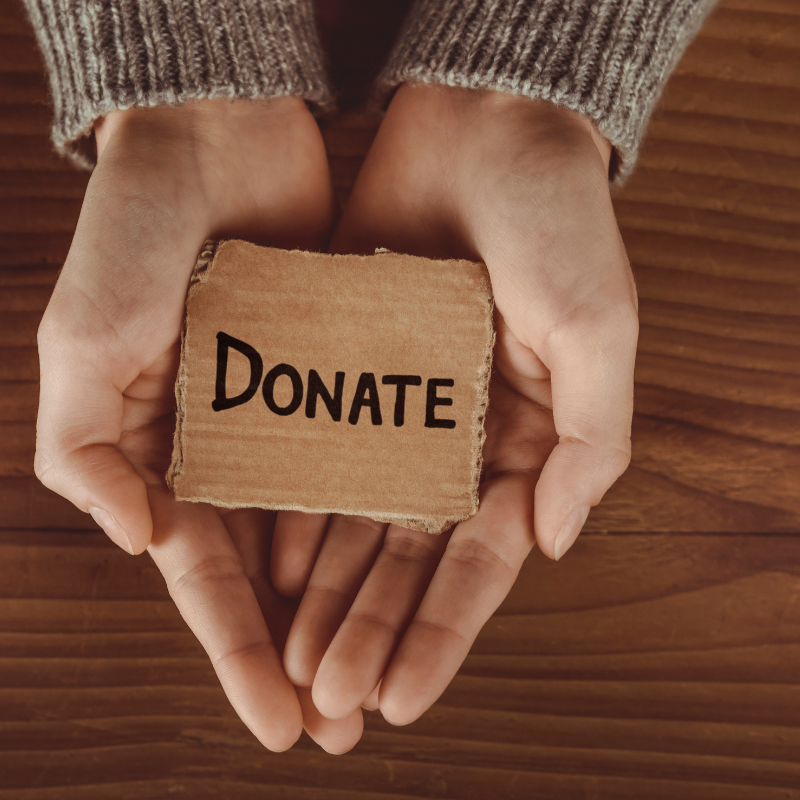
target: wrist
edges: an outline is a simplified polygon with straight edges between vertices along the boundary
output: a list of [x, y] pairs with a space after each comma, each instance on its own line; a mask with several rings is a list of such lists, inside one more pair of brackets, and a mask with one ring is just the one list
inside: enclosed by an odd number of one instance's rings
[[242, 138], [255, 137], [267, 127], [311, 117], [304, 101], [295, 96], [258, 100], [243, 100], [207, 99], [195, 100], [176, 106], [136, 107], [114, 111], [94, 122], [94, 128], [99, 158], [112, 139], [123, 137], [156, 139], [165, 144], [173, 141], [218, 144], [222, 142], [229, 144]]
[[206, 236], [235, 236], [287, 246], [323, 246], [331, 224], [335, 205], [322, 135], [304, 101], [296, 96], [260, 100], [196, 100], [174, 107], [134, 108], [113, 112], [95, 124], [98, 152], [97, 183], [104, 181], [129, 194], [162, 194], [162, 206], [173, 208]]
[[[510, 144], [517, 151], [527, 150], [542, 155], [599, 159], [607, 175], [613, 147], [589, 118], [547, 100], [533, 99], [520, 95], [485, 89], [476, 90], [450, 86], [406, 83], [399, 88], [391, 104], [403, 114], [430, 120], [430, 127], [448, 131], [448, 145], [457, 140], [466, 155], [470, 148], [486, 150], [501, 143], [504, 148]], [[510, 131], [513, 141], [508, 141]]]
[[585, 149], [593, 153], [596, 149], [607, 171], [613, 151], [612, 145], [589, 118], [569, 109], [546, 100], [529, 98], [525, 96], [489, 90], [480, 90], [481, 113], [498, 117], [505, 123], [526, 126], [532, 139], [538, 146], [547, 145], [568, 149]]

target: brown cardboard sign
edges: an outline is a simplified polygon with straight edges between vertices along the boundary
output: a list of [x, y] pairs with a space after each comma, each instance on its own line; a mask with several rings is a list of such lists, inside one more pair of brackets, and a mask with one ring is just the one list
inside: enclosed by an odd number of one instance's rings
[[435, 534], [476, 513], [493, 339], [491, 287], [485, 265], [464, 261], [437, 261], [385, 252], [369, 256], [331, 255], [260, 247], [241, 241], [208, 242], [199, 258], [189, 290], [177, 384], [178, 417], [172, 463], [166, 479], [177, 499], [227, 506], [359, 514]]

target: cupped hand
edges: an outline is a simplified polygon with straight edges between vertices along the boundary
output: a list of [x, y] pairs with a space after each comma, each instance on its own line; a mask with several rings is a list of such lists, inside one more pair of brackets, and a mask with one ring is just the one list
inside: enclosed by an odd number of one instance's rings
[[[405, 84], [395, 94], [332, 240], [337, 252], [372, 253], [376, 247], [437, 258], [466, 257], [485, 261], [495, 294], [497, 339], [486, 428], [480, 511], [441, 538], [345, 516], [332, 518], [290, 632], [284, 656], [287, 673], [297, 685], [311, 686], [315, 705], [327, 718], [344, 719], [360, 706], [380, 709], [387, 720], [399, 725], [413, 721], [434, 702], [452, 679], [484, 623], [506, 596], [534, 542], [549, 557], [559, 559], [575, 541], [590, 511], [629, 463], [634, 361], [638, 326], [635, 287], [612, 208], [607, 180], [611, 147], [587, 120], [546, 102], [488, 92]], [[273, 577], [282, 585], [281, 565], [292, 561], [275, 550], [292, 546], [277, 538], [273, 547]]]
[[295, 606], [281, 599], [269, 584], [269, 551], [274, 515], [252, 510], [222, 514], [208, 505], [174, 502], [165, 485], [175, 421], [174, 383], [179, 359], [180, 333], [189, 278], [206, 237], [239, 237], [280, 247], [325, 248], [334, 219], [334, 201], [325, 151], [318, 128], [301, 99], [287, 98], [261, 102], [198, 101], [176, 108], [135, 109], [111, 114], [96, 127], [99, 161], [89, 183], [73, 243], [39, 330], [41, 385], [35, 469], [42, 482], [93, 516], [110, 538], [130, 553], [151, 552], [181, 613], [204, 646], [235, 709], [263, 744], [274, 750], [285, 750], [299, 737], [303, 725], [329, 751], [348, 750], [361, 735], [360, 710], [342, 723], [328, 723], [313, 707], [308, 690], [296, 691], [282, 669], [281, 649]]

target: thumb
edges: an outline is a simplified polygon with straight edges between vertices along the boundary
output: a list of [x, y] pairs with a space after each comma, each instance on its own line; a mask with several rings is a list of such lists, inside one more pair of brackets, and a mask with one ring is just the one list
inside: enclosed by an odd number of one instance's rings
[[[35, 471], [44, 485], [66, 498], [83, 511], [89, 513], [115, 543], [131, 554], [141, 553], [148, 546], [152, 532], [152, 523], [144, 481], [116, 446], [122, 434], [123, 390], [139, 372], [133, 364], [121, 365], [110, 356], [108, 342], [67, 321], [56, 309], [64, 306], [62, 288], [60, 295], [47, 311], [38, 332], [41, 376]], [[66, 318], [73, 320], [81, 317], [67, 314]]]
[[543, 351], [543, 359], [551, 371], [554, 420], [559, 441], [545, 464], [535, 491], [534, 522], [537, 542], [545, 555], [558, 560], [576, 540], [592, 506], [597, 505], [605, 493], [628, 466], [631, 452], [630, 433], [633, 405], [633, 376], [638, 325], [634, 304], [620, 297], [620, 301], [598, 312], [584, 308], [549, 331]]

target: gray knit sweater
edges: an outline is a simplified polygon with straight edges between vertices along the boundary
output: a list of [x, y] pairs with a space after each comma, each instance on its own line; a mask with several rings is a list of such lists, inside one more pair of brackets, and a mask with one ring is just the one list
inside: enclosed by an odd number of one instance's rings
[[[93, 122], [114, 109], [182, 103], [195, 98], [262, 98], [289, 95], [302, 97], [318, 110], [333, 105], [314, 21], [313, 0], [25, 0], [48, 68], [55, 110], [53, 137], [56, 148], [88, 166], [92, 159], [91, 133]], [[616, 148], [614, 179], [622, 180], [632, 169], [650, 115], [671, 70], [716, 0], [417, 0], [376, 83], [375, 96], [384, 103], [398, 84], [411, 81], [499, 91], [548, 100], [589, 117]]]

